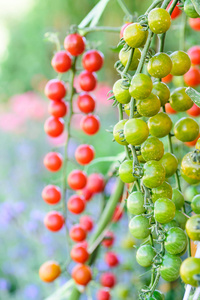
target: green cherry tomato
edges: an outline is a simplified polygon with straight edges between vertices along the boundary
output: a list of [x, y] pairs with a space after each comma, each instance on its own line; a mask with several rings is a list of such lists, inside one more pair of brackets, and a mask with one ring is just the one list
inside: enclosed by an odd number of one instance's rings
[[160, 198], [155, 202], [154, 209], [154, 214], [155, 220], [162, 224], [168, 223], [169, 222], [173, 220], [175, 216], [175, 205], [170, 199], [166, 198]]
[[170, 91], [168, 87], [165, 83], [161, 82], [156, 82], [153, 84], [153, 88], [152, 93], [159, 97], [161, 104], [161, 106], [163, 106], [168, 102], [170, 95]]
[[123, 80], [124, 79], [120, 79], [116, 81], [113, 87], [113, 93], [116, 99], [119, 103], [126, 104], [130, 102], [131, 98], [130, 94], [129, 93], [129, 89], [124, 88], [122, 84]]
[[163, 137], [169, 134], [170, 131], [172, 127], [172, 122], [170, 118], [166, 113], [162, 112], [161, 112], [156, 115], [152, 117], [149, 118], [148, 123], [149, 131], [151, 135], [159, 138]]
[[116, 142], [122, 145], [128, 145], [128, 144], [125, 139], [124, 134], [124, 126], [127, 121], [128, 120], [122, 120], [120, 121], [114, 126], [113, 131], [113, 135]]
[[135, 215], [139, 215], [145, 212], [144, 203], [144, 194], [142, 192], [136, 191], [134, 192], [133, 192], [128, 196], [127, 203], [127, 208], [128, 212]]
[[198, 182], [199, 180], [200, 182], [200, 163], [194, 161], [194, 153], [192, 152], [188, 152], [183, 158], [181, 164], [181, 170], [183, 174], [192, 179]]
[[200, 214], [200, 195], [196, 195], [192, 200], [191, 205], [192, 210], [194, 211], [194, 213], [199, 214]]
[[189, 186], [185, 189], [184, 194], [184, 196], [187, 201], [192, 202], [193, 197], [199, 194], [197, 188], [193, 186]]
[[128, 160], [124, 161], [121, 165], [120, 163], [119, 172], [119, 176], [121, 180], [125, 183], [131, 183], [135, 181], [137, 179], [133, 176], [132, 172], [133, 174], [133, 161], [131, 160]]
[[137, 74], [132, 77], [131, 84], [129, 88], [129, 92], [131, 96], [137, 100], [141, 100], [147, 98], [151, 93], [153, 86], [152, 80], [151, 79], [148, 75], [142, 74]]
[[176, 221], [174, 220], [170, 221], [169, 223], [163, 224], [163, 228], [167, 231], [171, 228], [176, 227], [178, 227], [178, 225]]
[[189, 109], [193, 106], [193, 102], [189, 96], [185, 93], [186, 88], [184, 87], [180, 87], [176, 89], [175, 89], [171, 95], [170, 100], [169, 99], [171, 107], [176, 111], [185, 111]]
[[165, 170], [161, 163], [157, 161], [153, 161], [153, 160], [145, 163], [143, 168], [144, 174], [142, 179], [145, 186], [149, 188], [155, 188], [159, 186], [164, 182], [165, 178]]
[[183, 142], [189, 142], [194, 140], [198, 137], [199, 133], [199, 126], [197, 122], [193, 119], [189, 117], [183, 117], [175, 123], [174, 128], [174, 133], [177, 139]]
[[156, 8], [152, 10], [151, 10], [148, 15], [148, 24], [150, 28], [153, 33], [160, 34], [165, 32], [170, 28], [171, 22], [170, 14], [164, 9], [162, 8]]
[[182, 169], [180, 170], [181, 176], [185, 181], [191, 185], [195, 185], [199, 184], [199, 180], [195, 179], [192, 178], [188, 176], [183, 173]]
[[178, 225], [178, 227], [179, 227], [184, 230], [185, 230], [185, 226], [188, 219], [185, 214], [184, 215], [181, 211], [177, 210], [176, 210], [174, 219]]
[[165, 174], [166, 178], [171, 177], [176, 171], [178, 167], [178, 161], [175, 155], [170, 153], [165, 153], [161, 159], [160, 161], [164, 168], [165, 168], [165, 172], [166, 172]]
[[135, 146], [137, 145], [141, 145], [147, 138], [149, 134], [149, 130], [147, 125], [143, 120], [139, 119], [131, 119], [127, 121], [124, 127], [124, 133], [126, 141], [130, 144]]
[[191, 63], [190, 59], [187, 53], [183, 51], [174, 51], [170, 56], [170, 57], [172, 61], [172, 67], [171, 74], [175, 76], [181, 76], [188, 72], [189, 68], [190, 70]]
[[130, 232], [133, 236], [134, 237], [138, 239], [143, 239], [148, 237], [150, 233], [150, 229], [149, 220], [143, 216], [139, 215], [132, 218], [129, 223], [129, 230]]
[[175, 227], [170, 229], [169, 229], [167, 233], [165, 242], [164, 243], [165, 248], [168, 253], [176, 255], [176, 254], [180, 254], [186, 248], [187, 244], [187, 237], [185, 233], [181, 228]]
[[191, 0], [186, 0], [184, 4], [184, 11], [188, 17], [192, 18], [196, 18], [200, 17], [200, 16], [195, 9], [195, 8]]
[[163, 258], [163, 261], [161, 265], [160, 270], [161, 277], [165, 280], [170, 282], [175, 280], [178, 279], [180, 271], [180, 267], [182, 262], [180, 257], [178, 256], [172, 255], [168, 253], [166, 253]]
[[156, 253], [152, 246], [150, 245], [142, 245], [137, 251], [136, 255], [136, 259], [139, 265], [143, 266], [144, 267], [148, 267], [152, 265], [154, 257], [155, 257]]
[[165, 300], [165, 298], [162, 292], [161, 292], [157, 290], [154, 291], [152, 296], [157, 300]]
[[149, 61], [147, 66], [147, 70], [149, 74], [153, 77], [157, 78], [161, 78], [165, 77], [171, 72], [172, 66], [172, 62], [170, 57], [165, 53], [158, 53], [152, 57]]
[[173, 189], [172, 198], [171, 200], [173, 201], [175, 205], [177, 210], [181, 209], [183, 207], [184, 203], [184, 199], [183, 195], [181, 191], [177, 189]]
[[187, 220], [186, 225], [186, 231], [190, 239], [194, 240], [195, 241], [200, 241], [200, 215], [195, 215], [191, 217]]
[[181, 278], [185, 284], [189, 284], [195, 287], [198, 287], [198, 282], [195, 278], [195, 275], [199, 275], [200, 273], [200, 258], [188, 257], [190, 258], [186, 258], [182, 263], [180, 270], [180, 274]]
[[158, 138], [154, 137], [148, 137], [146, 141], [141, 145], [141, 151], [142, 157], [143, 157], [145, 161], [154, 160], [160, 160], [162, 157], [164, 153], [164, 146], [163, 144]]
[[[134, 52], [129, 68], [129, 70], [136, 70], [137, 66], [138, 66], [141, 55], [141, 53], [140, 49], [135, 48]], [[123, 51], [125, 50], [122, 48], [119, 53], [119, 58], [123, 66], [125, 67], [128, 61], [130, 53], [131, 50], [127, 51]]]
[[195, 148], [199, 150], [200, 150], [200, 137], [197, 141]]
[[133, 48], [137, 48], [142, 47], [145, 43], [148, 35], [148, 31], [145, 31], [143, 27], [138, 23], [133, 23], [131, 24], [125, 28], [123, 35], [125, 41], [128, 45], [129, 46]]
[[148, 96], [148, 97], [142, 100], [138, 100], [136, 104], [137, 104], [137, 110], [141, 116], [148, 117], [154, 116], [155, 115], [159, 112], [161, 105], [160, 100], [157, 96], [152, 93]]
[[152, 188], [152, 200], [154, 203], [160, 198], [166, 198], [171, 199], [172, 197], [172, 188], [170, 184], [168, 182], [164, 181], [160, 186], [156, 188]]

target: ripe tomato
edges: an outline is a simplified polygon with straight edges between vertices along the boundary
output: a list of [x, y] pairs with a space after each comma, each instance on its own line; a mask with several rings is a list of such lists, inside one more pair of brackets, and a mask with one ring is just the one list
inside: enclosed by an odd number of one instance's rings
[[199, 16], [199, 15], [195, 9], [195, 8], [191, 0], [186, 0], [184, 3], [184, 11], [188, 17], [193, 18], [198, 18]]
[[107, 231], [104, 238], [102, 242], [102, 245], [107, 248], [112, 246], [113, 245], [115, 240], [115, 236], [113, 232], [111, 231]]
[[81, 128], [84, 132], [85, 133], [89, 135], [93, 135], [97, 133], [99, 130], [100, 126], [100, 122], [99, 117], [95, 115], [90, 114], [86, 116], [85, 116], [81, 119], [80, 126]]
[[133, 23], [130, 22], [125, 23], [121, 28], [120, 33], [120, 40], [123, 36], [123, 35], [125, 28], [131, 24]]
[[174, 281], [179, 278], [179, 273], [180, 267], [182, 262], [180, 257], [178, 256], [173, 255], [166, 253], [163, 258], [163, 261], [160, 268], [160, 273], [162, 278], [167, 281], [172, 282], [170, 281]]
[[195, 274], [196, 275], [200, 274], [200, 258], [188, 257], [190, 258], [186, 258], [183, 262], [180, 269], [180, 274], [181, 278], [185, 284], [189, 284], [195, 287], [198, 287], [198, 282], [195, 278]]
[[183, 117], [175, 123], [174, 128], [174, 133], [177, 139], [183, 142], [188, 142], [192, 141], [198, 137], [199, 133], [199, 126], [197, 122], [191, 118], [187, 117]]
[[107, 252], [105, 255], [105, 261], [108, 265], [110, 267], [115, 267], [119, 264], [119, 260], [117, 255], [113, 252]]
[[173, 199], [172, 198], [172, 188], [170, 184], [168, 182], [164, 181], [163, 184], [162, 184], [156, 188], [154, 188], [151, 190], [152, 194], [152, 201], [155, 203], [158, 199], [163, 198]]
[[144, 245], [140, 246], [136, 253], [136, 259], [139, 265], [143, 266], [144, 267], [148, 267], [152, 265], [154, 257], [155, 257], [156, 253], [152, 246], [150, 245]]
[[51, 137], [57, 137], [62, 134], [62, 133], [64, 130], [64, 120], [62, 118], [50, 117], [45, 121], [44, 128], [44, 129], [47, 135], [49, 135]]
[[121, 204], [117, 204], [117, 205], [114, 211], [112, 219], [112, 222], [117, 222], [122, 218], [123, 214], [123, 208], [119, 205]]
[[175, 255], [179, 254], [186, 248], [187, 244], [187, 237], [185, 233], [181, 228], [175, 227], [174, 228], [170, 228], [167, 232], [166, 238], [164, 243], [165, 249], [166, 249], [168, 253]]
[[170, 57], [165, 53], [158, 53], [152, 57], [149, 61], [147, 65], [147, 69], [149, 73], [152, 77], [158, 78], [162, 78], [167, 76], [171, 71], [172, 67], [172, 62]]
[[186, 223], [186, 231], [190, 239], [194, 240], [195, 241], [200, 241], [200, 215], [198, 214], [196, 215], [195, 215], [189, 218]]
[[110, 288], [114, 287], [116, 283], [116, 278], [114, 274], [110, 272], [105, 272], [107, 273], [103, 273], [100, 278], [100, 282], [102, 286]]
[[145, 142], [141, 145], [141, 151], [142, 157], [143, 157], [145, 161], [154, 160], [159, 160], [163, 157], [164, 151], [164, 146], [163, 144], [158, 138], [154, 137], [148, 137]]
[[200, 134], [199, 134], [196, 139], [190, 142], [185, 142], [184, 144], [188, 146], [189, 147], [194, 147], [196, 144], [200, 136]]
[[125, 41], [128, 45], [129, 46], [133, 48], [137, 48], [142, 47], [145, 43], [148, 35], [148, 31], [145, 31], [143, 27], [138, 23], [132, 23], [124, 29], [123, 36]]
[[84, 172], [80, 170], [74, 170], [68, 175], [68, 179], [67, 180], [69, 185], [71, 189], [75, 190], [79, 190], [84, 188], [85, 187], [87, 182], [87, 178], [85, 172]]
[[48, 152], [44, 158], [43, 162], [45, 167], [50, 171], [53, 172], [57, 172], [62, 167], [63, 159], [61, 154], [56, 152], [49, 152], [49, 154]]
[[72, 240], [76, 242], [80, 242], [84, 241], [87, 235], [87, 233], [85, 229], [84, 229], [82, 225], [78, 224], [77, 224], [73, 226], [72, 227], [69, 232], [69, 235]]
[[[141, 53], [140, 49], [136, 48], [134, 51], [134, 52], [129, 68], [129, 70], [136, 70], [139, 63], [140, 57], [141, 57]], [[130, 53], [131, 50], [127, 51], [123, 51], [125, 50], [122, 48], [119, 53], [119, 59], [124, 67], [125, 67], [128, 61]]]
[[66, 37], [64, 41], [64, 46], [65, 50], [69, 52], [70, 54], [74, 56], [78, 56], [84, 52], [85, 48], [85, 42], [86, 42], [85, 38], [80, 35], [76, 33], [75, 34], [71, 34], [67, 36]]
[[133, 236], [134, 237], [138, 239], [143, 239], [148, 237], [150, 233], [150, 228], [149, 220], [145, 217], [141, 215], [139, 215], [132, 218], [129, 223], [129, 230], [130, 232]]
[[[182, 12], [177, 5], [176, 5], [172, 12], [171, 17], [172, 20], [177, 18], [181, 13]], [[167, 9], [168, 11], [170, 7], [173, 1], [174, 0], [172, 0], [167, 7]]]
[[170, 118], [166, 113], [162, 112], [161, 112], [156, 115], [149, 118], [148, 123], [149, 131], [152, 136], [160, 138], [165, 136], [168, 135], [172, 127], [172, 122]]
[[83, 196], [73, 195], [68, 199], [67, 206], [68, 210], [72, 213], [75, 214], [79, 214], [83, 212], [85, 208], [85, 202]]
[[188, 114], [193, 117], [197, 117], [200, 116], [200, 107], [199, 107], [194, 103], [192, 107], [187, 111]]
[[58, 278], [61, 273], [61, 268], [59, 264], [55, 261], [48, 261], [44, 263], [43, 263], [40, 268], [39, 271], [39, 275], [42, 281], [47, 282], [52, 282], [57, 278]]
[[170, 102], [170, 104], [172, 108], [176, 111], [185, 111], [189, 109], [193, 106], [193, 102], [189, 96], [187, 95], [185, 91], [186, 89], [185, 87], [181, 87], [176, 89], [171, 93]]
[[189, 24], [192, 29], [196, 31], [200, 31], [200, 18], [189, 18]]
[[165, 169], [165, 177], [167, 178], [172, 176], [176, 171], [178, 167], [178, 160], [174, 154], [170, 153], [165, 153], [161, 159], [160, 162], [163, 166]]
[[129, 89], [124, 87], [122, 83], [123, 83], [123, 79], [118, 79], [120, 80], [117, 80], [113, 86], [113, 93], [115, 97], [115, 98], [119, 103], [126, 104], [130, 102], [131, 97], [129, 93]]
[[60, 118], [64, 117], [66, 115], [68, 108], [68, 107], [64, 101], [62, 100], [58, 101], [50, 101], [48, 106], [48, 110], [49, 114], [53, 116], [53, 117]]
[[63, 73], [68, 71], [71, 67], [72, 66], [72, 62], [71, 55], [65, 51], [60, 51], [56, 53], [55, 54], [52, 59], [51, 64], [55, 71], [59, 73]]
[[135, 181], [136, 179], [133, 175], [133, 161], [131, 160], [128, 160], [124, 161], [124, 162], [120, 164], [119, 171], [119, 176], [121, 180], [125, 183], [130, 183]]
[[171, 107], [170, 103], [166, 103], [165, 106], [165, 110], [167, 114], [176, 114], [177, 112]]
[[66, 94], [66, 90], [65, 83], [62, 81], [57, 79], [53, 79], [48, 81], [45, 87], [45, 91], [44, 92], [46, 96], [47, 97], [52, 100], [59, 101], [63, 98], [64, 98]]
[[189, 57], [187, 53], [183, 51], [174, 51], [170, 56], [170, 57], [172, 61], [172, 67], [171, 74], [175, 76], [179, 76], [183, 75], [188, 72], [191, 66], [191, 62]]
[[168, 102], [170, 95], [170, 91], [168, 87], [165, 83], [161, 82], [156, 82], [153, 84], [153, 88], [152, 93], [156, 95], [160, 100], [161, 104], [161, 106], [163, 106]]
[[85, 92], [81, 93], [80, 93], [78, 97], [77, 103], [78, 107], [79, 108], [81, 112], [88, 114], [88, 113], [92, 113], [94, 111], [95, 107], [95, 100], [94, 96], [92, 96], [89, 94]]
[[170, 27], [171, 23], [171, 19], [169, 14], [165, 9], [161, 8], [156, 8], [152, 10], [151, 10], [148, 15], [148, 23], [151, 30], [153, 32], [157, 34], [160, 34], [166, 32]]
[[151, 93], [153, 86], [153, 85], [151, 78], [147, 75], [143, 74], [139, 73], [141, 74], [137, 74], [132, 77], [131, 84], [129, 88], [129, 92], [131, 96], [137, 100], [141, 100], [147, 98]]
[[200, 46], [194, 45], [196, 46], [191, 47], [187, 52], [190, 58], [192, 64], [195, 65], [200, 65]]
[[113, 134], [115, 141], [121, 145], [128, 145], [128, 144], [125, 139], [124, 134], [124, 126], [127, 121], [128, 120], [122, 120], [120, 121], [114, 126], [113, 130]]
[[78, 244], [74, 246], [73, 247], [71, 250], [70, 255], [73, 261], [77, 262], [75, 263], [80, 263], [84, 264], [88, 259], [89, 258], [89, 254], [86, 248]]
[[86, 71], [82, 71], [79, 76], [78, 79], [79, 84], [81, 89], [84, 91], [88, 92], [94, 90], [96, 86], [97, 82], [97, 78], [95, 73], [93, 73]]
[[198, 68], [194, 66], [192, 66], [189, 71], [185, 74], [184, 75], [184, 81], [187, 86], [193, 87], [197, 87], [200, 83], [200, 72], [199, 68]]
[[80, 224], [83, 226], [86, 231], [90, 231], [92, 230], [94, 226], [92, 218], [90, 216], [84, 215], [85, 216], [81, 216], [80, 220]]
[[93, 146], [84, 144], [79, 146], [78, 146], [75, 152], [75, 156], [76, 160], [79, 164], [84, 165], [89, 164], [94, 158], [95, 153], [94, 150]]
[[173, 77], [173, 75], [169, 74], [167, 76], [162, 78], [162, 82], [166, 83], [170, 83], [172, 81]]
[[48, 230], [49, 229], [50, 231], [54, 231], [54, 232], [58, 231], [62, 228], [65, 221], [63, 215], [60, 213], [56, 211], [52, 211], [48, 213], [47, 213], [44, 219], [44, 224]]
[[97, 300], [110, 300], [111, 298], [109, 290], [104, 289], [100, 289], [99, 291], [98, 289], [97, 296]]
[[92, 280], [92, 272], [89, 266], [80, 264], [79, 264], [75, 266], [72, 271], [72, 277], [76, 283], [80, 285], [85, 286]]
[[135, 215], [139, 215], [144, 213], [145, 212], [144, 203], [144, 194], [142, 192], [136, 191], [129, 194], [127, 201], [127, 208], [128, 212]]
[[86, 70], [90, 72], [94, 72], [98, 71], [102, 68], [104, 60], [104, 56], [102, 52], [95, 50], [90, 50], [86, 52], [85, 52], [82, 59], [82, 64], [85, 70]]
[[154, 216], [156, 221], [162, 224], [168, 223], [169, 222], [173, 220], [175, 216], [175, 212], [176, 208], [175, 205], [170, 199], [166, 198], [160, 198], [155, 202], [154, 207]]
[[194, 213], [199, 214], [200, 214], [200, 195], [196, 195], [192, 200], [191, 205], [192, 210], [194, 211]]
[[145, 163], [143, 168], [144, 174], [142, 178], [144, 185], [149, 188], [155, 188], [159, 186], [164, 182], [165, 178], [165, 169], [162, 164], [158, 161], [157, 161], [152, 160]]
[[85, 188], [79, 191], [80, 195], [84, 195], [83, 196], [86, 201], [90, 201], [93, 195], [93, 194], [86, 186]]
[[124, 134], [126, 141], [130, 144], [135, 146], [137, 145], [141, 145], [147, 138], [149, 134], [149, 130], [147, 125], [146, 122], [140, 119], [130, 119], [125, 123], [124, 130]]
[[181, 209], [183, 207], [184, 203], [184, 199], [183, 195], [181, 191], [177, 189], [173, 189], [172, 198], [171, 200], [173, 201], [175, 205], [177, 210]]
[[42, 193], [42, 197], [45, 202], [51, 205], [58, 204], [61, 199], [61, 191], [59, 187], [54, 185], [48, 185], [43, 189]]
[[89, 190], [93, 193], [100, 193], [104, 190], [105, 184], [104, 178], [102, 174], [98, 173], [93, 173], [88, 176], [87, 186], [88, 190]]
[[140, 115], [146, 117], [150, 117], [156, 115], [160, 110], [161, 104], [160, 100], [157, 96], [152, 93], [148, 96], [148, 97], [142, 100], [138, 100], [137, 103], [137, 110]]

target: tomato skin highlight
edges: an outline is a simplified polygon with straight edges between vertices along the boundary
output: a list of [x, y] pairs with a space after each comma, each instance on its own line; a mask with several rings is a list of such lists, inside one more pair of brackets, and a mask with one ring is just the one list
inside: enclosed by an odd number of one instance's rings
[[74, 56], [78, 56], [82, 54], [84, 52], [85, 48], [85, 42], [86, 42], [85, 38], [80, 35], [76, 33], [75, 34], [71, 34], [67, 36], [66, 37], [64, 41], [64, 46], [65, 50], [69, 52], [70, 54]]
[[68, 175], [68, 179], [67, 180], [69, 185], [71, 189], [75, 190], [79, 190], [84, 188], [86, 186], [87, 182], [87, 178], [85, 172], [84, 172], [80, 170], [74, 170]]
[[48, 185], [43, 189], [42, 193], [42, 197], [45, 202], [51, 205], [53, 205], [59, 203], [61, 199], [61, 191], [59, 187], [54, 185]]
[[57, 79], [53, 79], [48, 81], [45, 87], [45, 91], [44, 92], [47, 98], [51, 99], [52, 100], [59, 101], [65, 97], [66, 93], [66, 89], [65, 84], [64, 82]]
[[48, 261], [44, 263], [40, 266], [39, 273], [39, 275], [42, 281], [47, 282], [52, 282], [57, 278], [58, 278], [61, 273], [61, 268], [59, 264], [55, 261]]
[[90, 72], [94, 72], [98, 71], [102, 68], [104, 60], [104, 56], [102, 52], [95, 50], [90, 50], [86, 52], [85, 52], [82, 59], [82, 64], [85, 70], [86, 70]]
[[94, 90], [97, 84], [97, 78], [95, 73], [93, 71], [93, 73], [86, 71], [82, 71], [79, 76], [78, 79], [80, 87], [82, 90], [88, 92]]
[[95, 153], [94, 150], [93, 146], [84, 144], [79, 146], [78, 146], [75, 152], [75, 157], [77, 162], [82, 165], [86, 165], [90, 163], [94, 158]]
[[54, 152], [49, 152], [49, 154], [48, 152], [44, 158], [43, 162], [45, 167], [50, 171], [52, 172], [56, 172], [59, 171], [62, 166], [63, 160], [62, 155], [60, 153]]
[[44, 220], [44, 224], [48, 230], [49, 229], [51, 231], [55, 232], [61, 230], [63, 226], [65, 221], [63, 215], [60, 213], [56, 211], [52, 211], [50, 212], [45, 216]]
[[84, 132], [85, 133], [89, 135], [93, 135], [97, 133], [99, 131], [100, 127], [100, 122], [99, 117], [95, 115], [90, 114], [86, 116], [85, 116], [81, 119], [80, 126], [81, 128]]
[[51, 137], [57, 137], [62, 134], [62, 133], [64, 130], [64, 120], [62, 118], [50, 117], [45, 121], [44, 127], [45, 133]]
[[68, 71], [71, 67], [72, 66], [72, 62], [71, 55], [65, 51], [58, 51], [60, 52], [56, 52], [52, 59], [51, 64], [55, 71], [59, 73], [63, 73]]
[[94, 96], [92, 96], [89, 94], [85, 92], [83, 92], [79, 94], [77, 102], [78, 107], [80, 110], [82, 112], [86, 114], [91, 113], [94, 111], [95, 107], [95, 100]]

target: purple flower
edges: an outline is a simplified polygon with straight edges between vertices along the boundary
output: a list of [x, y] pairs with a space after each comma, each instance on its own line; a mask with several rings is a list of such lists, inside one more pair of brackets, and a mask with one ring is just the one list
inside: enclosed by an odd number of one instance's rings
[[4, 278], [0, 278], [0, 290], [5, 290], [3, 291], [9, 290], [10, 286], [10, 285], [9, 281]]
[[39, 289], [36, 285], [32, 284], [30, 284], [26, 286], [24, 290], [24, 295], [25, 299], [38, 299], [39, 293]]

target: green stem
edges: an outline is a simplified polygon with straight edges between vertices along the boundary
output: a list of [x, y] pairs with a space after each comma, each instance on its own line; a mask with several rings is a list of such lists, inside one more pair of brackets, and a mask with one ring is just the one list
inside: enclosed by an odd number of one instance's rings
[[95, 26], [93, 27], [85, 27], [84, 29], [80, 28], [78, 30], [80, 34], [84, 36], [88, 34], [88, 33], [97, 32], [106, 32], [115, 33], [119, 33], [121, 29], [121, 27], [117, 27], [101, 26]]
[[131, 48], [128, 60], [126, 65], [122, 73], [122, 75], [127, 73], [129, 68], [131, 64], [134, 53], [135, 48]]
[[151, 43], [152, 38], [154, 34], [155, 33], [152, 33], [149, 29], [148, 37], [145, 45], [142, 52], [139, 64], [138, 65], [137, 69], [135, 73], [136, 74], [141, 73], [145, 60], [147, 54]]
[[130, 16], [132, 15], [126, 4], [125, 4], [123, 0], [117, 0], [118, 3], [123, 11], [124, 11], [125, 15]]
[[145, 16], [147, 14], [153, 9], [158, 6], [160, 6], [160, 4], [161, 4], [163, 0], [157, 0], [153, 2], [149, 7], [145, 13]]
[[179, 49], [185, 51], [185, 40], [186, 30], [187, 16], [184, 12], [181, 17], [182, 18], [181, 21], [180, 39], [179, 40]]
[[75, 287], [74, 287], [71, 294], [69, 298], [69, 300], [79, 300], [79, 299], [81, 295], [80, 291]]
[[130, 118], [133, 118], [134, 117], [135, 103], [136, 102], [134, 98], [131, 98], [130, 105]]
[[120, 102], [118, 105], [119, 119], [119, 120], [123, 120], [123, 112], [122, 105]]
[[[162, 5], [161, 8], [166, 9], [169, 4], [171, 0], [164, 0]], [[174, 0], [177, 1], [179, 0]]]
[[[171, 3], [170, 7], [168, 11], [170, 15], [171, 15], [173, 11], [179, 0], [173, 0], [172, 5]], [[186, 15], [185, 13], [184, 15]]]

